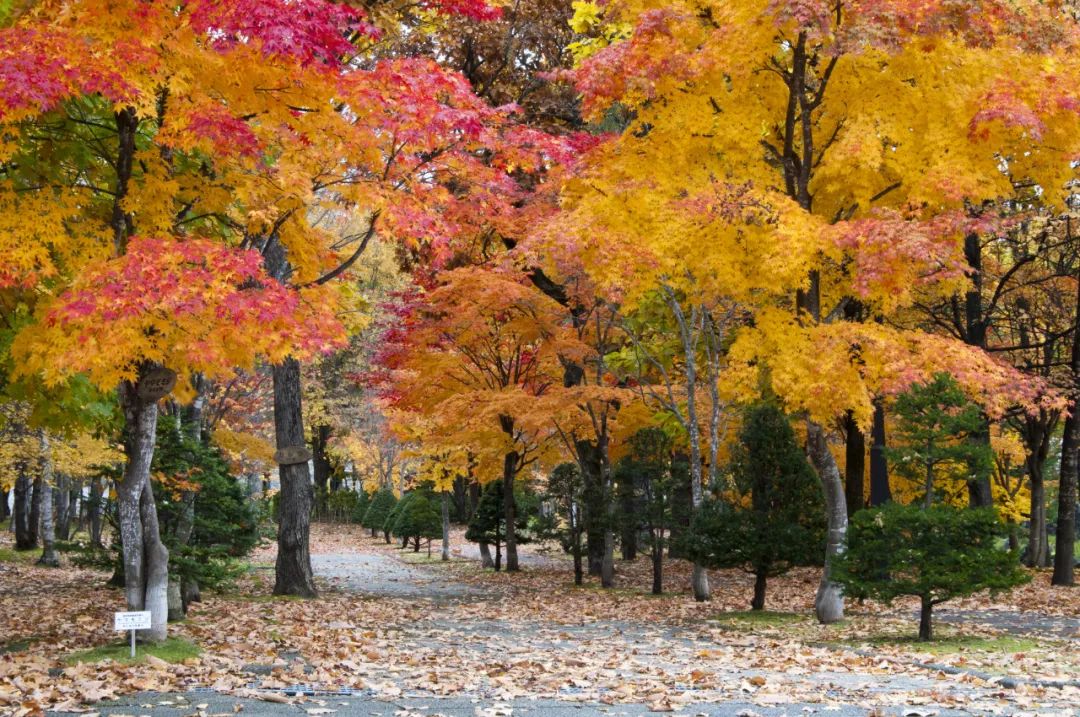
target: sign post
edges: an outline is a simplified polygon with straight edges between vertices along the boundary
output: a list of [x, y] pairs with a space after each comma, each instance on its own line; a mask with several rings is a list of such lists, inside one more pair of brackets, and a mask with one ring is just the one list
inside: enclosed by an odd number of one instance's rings
[[136, 631], [142, 629], [149, 629], [151, 626], [151, 611], [136, 611], [134, 612], [118, 612], [114, 613], [114, 630], [119, 631], [125, 631], [130, 630], [131, 650], [131, 657], [134, 658], [136, 654]]

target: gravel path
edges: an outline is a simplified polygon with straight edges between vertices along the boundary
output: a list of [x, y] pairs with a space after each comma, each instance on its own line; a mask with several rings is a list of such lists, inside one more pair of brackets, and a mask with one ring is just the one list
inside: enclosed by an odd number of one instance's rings
[[377, 553], [312, 554], [312, 565], [316, 577], [324, 579], [335, 587], [373, 597], [424, 598], [438, 600], [471, 599], [485, 595], [481, 589], [451, 579], [444, 572], [407, 563], [390, 556]]

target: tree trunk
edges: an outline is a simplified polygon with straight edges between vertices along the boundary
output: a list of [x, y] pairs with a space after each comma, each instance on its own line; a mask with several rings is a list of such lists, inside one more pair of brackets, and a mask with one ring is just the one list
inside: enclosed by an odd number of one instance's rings
[[55, 538], [61, 540], [70, 540], [70, 512], [73, 502], [70, 481], [65, 474], [57, 474], [55, 479], [56, 485], [53, 492]]
[[[965, 237], [964, 251], [969, 267], [972, 286], [965, 296], [965, 343], [985, 350], [989, 323], [983, 309], [982, 289], [983, 285], [981, 240], [979, 234], [973, 233]], [[968, 481], [969, 503], [971, 508], [989, 507], [993, 505], [990, 476], [984, 471]], [[980, 429], [970, 435], [969, 440], [989, 448], [990, 442], [989, 418], [983, 414]]]
[[14, 496], [13, 517], [15, 536], [15, 550], [30, 550], [36, 548], [36, 541], [32, 540], [29, 524], [31, 482], [25, 471], [25, 466], [20, 465], [17, 470], [17, 476], [14, 487]]
[[502, 565], [502, 542], [497, 539], [495, 543], [495, 553], [494, 568], [495, 572], [500, 572]]
[[663, 591], [663, 548], [662, 543], [655, 534], [652, 537], [653, 546], [651, 550], [652, 566], [652, 581], [651, 592], [655, 595], [661, 595]]
[[604, 588], [614, 588], [614, 530], [609, 526], [604, 533], [604, 553], [601, 574], [601, 586]]
[[831, 579], [831, 566], [834, 559], [843, 553], [847, 526], [847, 511], [843, 484], [837, 465], [829, 448], [824, 430], [818, 423], [807, 419], [807, 445], [810, 461], [814, 467], [823, 486], [827, 518], [827, 537], [825, 563], [815, 602], [815, 612], [818, 620], [823, 624], [832, 624], [844, 618], [844, 606], [842, 587]]
[[887, 443], [886, 436], [885, 414], [882, 402], [878, 400], [874, 405], [872, 432], [872, 444], [870, 454], [870, 507], [878, 507], [891, 501], [891, 493], [888, 475], [888, 464], [885, 452]]
[[1040, 470], [1040, 474], [1029, 474], [1030, 496], [1030, 510], [1028, 551], [1026, 565], [1039, 568], [1048, 567], [1050, 563], [1050, 554], [1047, 530], [1047, 510], [1044, 481]]
[[91, 545], [98, 548], [103, 548], [102, 537], [102, 520], [104, 505], [103, 480], [100, 476], [96, 476], [91, 479], [90, 490], [90, 500], [87, 509], [89, 513], [89, 528]]
[[1058, 586], [1073, 586], [1075, 581], [1074, 543], [1076, 539], [1076, 518], [1078, 494], [1080, 435], [1080, 367], [1080, 285], [1078, 288], [1070, 360], [1073, 386], [1072, 405], [1065, 423], [1062, 441], [1058, 504], [1058, 516], [1055, 537], [1054, 568], [1051, 583]]
[[618, 486], [618, 491], [622, 516], [620, 536], [620, 552], [623, 560], [631, 561], [636, 559], [638, 548], [637, 543], [638, 529], [636, 503], [636, 497], [637, 487], [634, 483], [633, 474], [627, 473]]
[[757, 571], [755, 574], [754, 592], [751, 605], [752, 610], [757, 611], [764, 610], [767, 584], [767, 571], [762, 569]]
[[495, 563], [492, 557], [489, 544], [486, 542], [479, 542], [479, 550], [481, 558], [482, 568], [485, 569], [495, 567]]
[[42, 533], [43, 551], [36, 564], [51, 567], [59, 567], [59, 560], [55, 548], [55, 527], [53, 509], [54, 508], [52, 491], [53, 473], [53, 466], [50, 443], [47, 434], [43, 429], [39, 429], [38, 434], [41, 453], [41, 487]]
[[[274, 594], [313, 598], [317, 595], [309, 553], [310, 519], [313, 497], [308, 462], [279, 466], [280, 489], [279, 506], [278, 551], [276, 565]], [[302, 409], [300, 363], [291, 357], [273, 367], [274, 412], [276, 443], [278, 449], [305, 445]]]
[[511, 451], [504, 456], [504, 472], [503, 476], [504, 500], [505, 539], [506, 551], [506, 572], [517, 572], [519, 568], [517, 548], [516, 523], [516, 506], [514, 492], [514, 481], [517, 469], [518, 456], [516, 452]]
[[32, 492], [30, 502], [28, 523], [29, 535], [32, 547], [37, 547], [39, 541], [41, 524], [41, 516], [43, 488], [40, 474], [32, 482]]
[[578, 509], [579, 513], [577, 517], [572, 516], [571, 535], [575, 585], [580, 586], [583, 584], [584, 571], [583, 561], [582, 530], [580, 522], [580, 506], [572, 506], [570, 510]]
[[932, 611], [933, 605], [928, 598], [924, 597], [921, 600], [920, 616], [919, 637], [919, 641], [930, 641], [932, 638]]
[[328, 520], [328, 505], [329, 485], [332, 467], [326, 451], [331, 433], [331, 427], [327, 425], [313, 427], [311, 444], [313, 457], [312, 461], [316, 503], [315, 514], [320, 520]]
[[167, 605], [168, 551], [160, 540], [158, 520], [149, 478], [156, 438], [158, 411], [156, 403], [146, 403], [138, 395], [137, 384], [123, 382], [119, 390], [119, 402], [124, 414], [124, 446], [127, 459], [122, 478], [116, 486], [120, 535], [122, 544], [125, 593], [128, 609], [134, 611], [147, 610], [151, 612], [151, 628], [143, 632], [143, 637], [152, 641], [163, 641], [167, 635]]
[[602, 574], [604, 551], [604, 532], [602, 519], [605, 514], [603, 502], [603, 488], [602, 469], [597, 448], [593, 443], [586, 441], [576, 441], [575, 446], [583, 483], [583, 530], [585, 535], [586, 551], [588, 562], [588, 575], [598, 576]]
[[849, 411], [845, 418], [845, 431], [846, 435], [845, 450], [845, 491], [848, 516], [849, 520], [854, 513], [863, 508], [865, 503], [864, 494], [865, 462], [865, 436], [855, 421], [853, 412]]
[[9, 499], [10, 493], [8, 489], [0, 487], [0, 520], [8, 519], [11, 515], [9, 504]]
[[442, 539], [442, 544], [441, 561], [450, 561], [450, 492], [443, 492], [441, 497]]

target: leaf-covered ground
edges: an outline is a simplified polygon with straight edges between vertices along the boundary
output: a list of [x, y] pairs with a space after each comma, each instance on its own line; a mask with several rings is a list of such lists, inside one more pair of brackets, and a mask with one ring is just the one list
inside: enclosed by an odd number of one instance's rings
[[254, 555], [249, 573], [229, 594], [209, 595], [170, 633], [199, 647], [202, 653], [173, 664], [152, 656], [134, 665], [115, 661], [75, 662], [84, 651], [117, 642], [110, 613], [123, 607], [120, 591], [103, 587], [109, 575], [70, 568], [49, 571], [20, 560], [0, 563], [0, 713], [91, 709], [94, 702], [133, 692], [179, 692], [202, 688], [281, 699], [283, 689], [301, 686], [336, 692], [348, 687], [375, 700], [420, 695], [508, 700], [534, 697], [576, 702], [646, 705], [656, 711], [683, 711], [693, 704], [737, 701], [761, 706], [795, 704], [956, 708], [975, 714], [1008, 713], [1068, 714], [1080, 701], [1080, 686], [1049, 686], [1050, 682], [1080, 682], [1080, 590], [1050, 589], [1046, 574], [1005, 596], [978, 596], [942, 610], [938, 643], [927, 646], [910, 640], [915, 628], [913, 605], [852, 605], [844, 624], [822, 628], [811, 617], [817, 573], [808, 569], [771, 582], [766, 615], [748, 614], [752, 579], [736, 571], [712, 574], [713, 601], [699, 605], [688, 596], [688, 566], [672, 560], [666, 576], [671, 595], [649, 596], [650, 568], [646, 560], [618, 564], [618, 589], [603, 591], [594, 583], [575, 588], [565, 555], [530, 553], [524, 573], [511, 576], [482, 571], [458, 536], [452, 562], [400, 550], [351, 527], [315, 526], [313, 559], [323, 592], [315, 601], [271, 597], [273, 545]]

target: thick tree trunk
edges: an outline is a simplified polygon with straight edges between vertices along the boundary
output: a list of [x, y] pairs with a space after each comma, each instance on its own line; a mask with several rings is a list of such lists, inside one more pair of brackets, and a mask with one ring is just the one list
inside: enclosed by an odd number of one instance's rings
[[495, 567], [495, 563], [492, 557], [489, 544], [486, 542], [479, 542], [479, 550], [481, 558], [482, 568], [486, 569]]
[[884, 407], [880, 400], [875, 402], [874, 407], [872, 431], [872, 442], [870, 454], [870, 507], [878, 507], [891, 501], [891, 493], [888, 474], [888, 464], [885, 451], [887, 443]]
[[[964, 247], [965, 257], [969, 265], [972, 286], [965, 296], [965, 343], [985, 350], [989, 324], [988, 318], [984, 315], [982, 291], [983, 283], [981, 238], [976, 232], [966, 236]], [[993, 499], [989, 475], [985, 471], [968, 481], [969, 504], [971, 508], [989, 507], [993, 505]], [[969, 440], [989, 448], [990, 442], [989, 418], [983, 415], [980, 429], [972, 433]]]
[[831, 568], [833, 560], [843, 553], [847, 526], [847, 512], [843, 482], [834, 458], [828, 446], [824, 429], [814, 421], [807, 419], [807, 445], [810, 461], [814, 467], [823, 486], [827, 518], [827, 537], [825, 563], [815, 602], [815, 613], [820, 623], [827, 624], [838, 622], [845, 614], [842, 587], [831, 579]]
[[1054, 568], [1052, 578], [1052, 585], [1071, 586], [1075, 583], [1074, 543], [1076, 539], [1076, 518], [1078, 494], [1080, 436], [1080, 366], [1080, 286], [1078, 286], [1077, 299], [1071, 350], [1071, 369], [1073, 385], [1072, 405], [1065, 423], [1062, 441], [1058, 504], [1058, 515], [1055, 538]]
[[[317, 595], [309, 552], [310, 520], [313, 497], [308, 462], [279, 466], [280, 484], [278, 542], [274, 594], [313, 597]], [[289, 447], [305, 446], [301, 394], [300, 363], [292, 357], [273, 367], [274, 410], [276, 446], [279, 450]]]
[[11, 511], [9, 506], [10, 494], [8, 489], [0, 487], [0, 520], [8, 519], [11, 515]]
[[55, 537], [54, 508], [52, 491], [53, 473], [53, 464], [50, 444], [47, 433], [43, 429], [39, 429], [39, 441], [41, 453], [41, 485], [42, 535], [43, 551], [36, 564], [51, 567], [59, 567], [59, 560], [55, 547]]
[[921, 598], [920, 616], [919, 637], [919, 641], [930, 641], [932, 638], [932, 611], [933, 605], [928, 598]]
[[138, 395], [137, 385], [124, 381], [119, 390], [120, 405], [124, 413], [124, 444], [127, 461], [122, 478], [116, 486], [119, 524], [122, 545], [125, 595], [129, 610], [147, 610], [151, 612], [151, 628], [143, 632], [143, 637], [152, 641], [163, 641], [167, 635], [167, 604], [168, 552], [160, 539], [157, 515], [149, 479], [156, 438], [158, 411], [156, 403], [145, 403]]
[[595, 445], [588, 441], [576, 441], [575, 446], [583, 483], [583, 529], [585, 536], [588, 575], [600, 576], [603, 568], [604, 548], [604, 540], [603, 517], [605, 513], [603, 497], [603, 488], [602, 469], [599, 458], [599, 453]]
[[450, 561], [450, 492], [442, 492], [441, 497], [442, 540], [441, 561]]
[[865, 452], [866, 454], [865, 436], [855, 421], [853, 412], [849, 411], [845, 418], [845, 431], [846, 435], [845, 450], [845, 490], [847, 509], [849, 518], [864, 506]]
[[13, 518], [15, 537], [15, 550], [30, 550], [36, 548], [36, 541], [32, 539], [29, 525], [31, 482], [25, 471], [25, 467], [20, 465], [17, 470], [17, 476], [14, 487], [14, 495]]
[[763, 570], [758, 570], [755, 574], [755, 578], [754, 591], [751, 606], [751, 610], [758, 611], [764, 610], [767, 585], [767, 571]]
[[516, 475], [518, 456], [516, 452], [511, 451], [505, 455], [504, 460], [503, 484], [506, 558], [506, 572], [518, 572], [519, 566], [517, 547], [516, 522], [516, 506], [514, 492], [514, 480]]
[[1028, 550], [1026, 558], [1026, 566], [1042, 568], [1050, 565], [1050, 552], [1047, 531], [1047, 509], [1044, 482], [1040, 467], [1039, 473], [1029, 473], [1030, 497], [1030, 510]]

